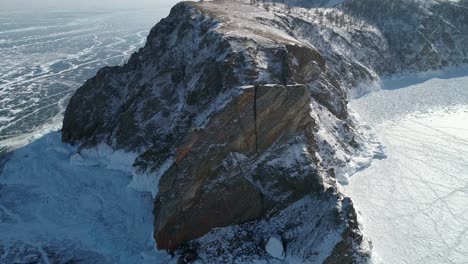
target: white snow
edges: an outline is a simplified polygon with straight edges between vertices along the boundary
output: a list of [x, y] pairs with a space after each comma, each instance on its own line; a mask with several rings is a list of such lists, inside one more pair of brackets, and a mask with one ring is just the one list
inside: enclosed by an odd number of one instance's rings
[[126, 172], [132, 172], [132, 166], [138, 154], [131, 152], [127, 152], [120, 150], [115, 150], [107, 144], [101, 143], [95, 147], [88, 149], [84, 149], [75, 154], [71, 158], [72, 164], [77, 165], [100, 165], [110, 170], [116, 170]]
[[386, 149], [387, 159], [375, 160], [369, 168], [356, 173], [348, 186], [344, 187], [346, 193], [353, 199], [366, 235], [372, 240], [376, 262], [396, 264], [401, 263], [422, 264], [467, 263], [468, 259], [468, 77], [462, 77], [451, 74], [439, 73], [434, 76], [409, 76], [384, 82], [384, 89], [352, 101], [350, 107], [359, 113], [363, 121], [373, 126]]
[[161, 177], [171, 166], [174, 162], [173, 158], [168, 158], [159, 168], [156, 172], [150, 173], [138, 173], [135, 171], [133, 171], [133, 177], [131, 182], [128, 186], [137, 191], [147, 192], [151, 193], [153, 198], [157, 197], [156, 196], [158, 191], [159, 181]]
[[275, 237], [270, 237], [265, 247], [266, 250], [268, 254], [274, 258], [282, 260], [286, 259], [285, 258], [285, 254], [283, 246], [281, 240]]
[[354, 134], [354, 140], [359, 143], [360, 147], [356, 149], [344, 146], [340, 143], [350, 135], [343, 130], [338, 128], [337, 118], [325, 112], [313, 101], [310, 107], [316, 111], [311, 113], [313, 118], [318, 122], [319, 130], [316, 134], [316, 138], [319, 148], [316, 154], [317, 158], [329, 168], [333, 168], [337, 181], [342, 184], [347, 184], [351, 176], [357, 172], [369, 166], [375, 158], [379, 159], [385, 157], [385, 149], [376, 137], [372, 128], [367, 125], [361, 123], [356, 113], [350, 109], [349, 114], [356, 124], [358, 134]]
[[305, 162], [305, 156], [308, 152], [308, 151], [305, 144], [301, 143], [302, 144], [295, 144], [288, 147], [283, 155], [274, 159], [268, 161], [267, 164], [271, 166], [282, 168], [292, 168], [298, 164], [300, 162]]
[[[109, 156], [105, 146], [98, 147], [98, 151], [76, 154], [76, 149], [62, 143], [58, 131], [43, 137], [14, 152], [0, 173], [0, 249], [3, 253], [0, 257], [0, 263], [13, 263], [13, 259], [23, 259], [30, 258], [41, 259], [46, 263], [63, 263], [68, 260], [83, 261], [87, 263], [167, 263], [171, 261], [167, 254], [156, 251], [153, 236], [153, 198], [150, 193], [138, 192], [128, 187], [133, 175], [127, 170], [121, 170], [129, 159], [128, 154], [118, 153]], [[100, 159], [96, 161], [94, 154], [99, 154]]]
[[70, 165], [93, 167], [91, 166], [99, 166], [111, 170], [119, 171], [132, 174], [132, 179], [128, 186], [137, 191], [151, 193], [152, 197], [156, 197], [158, 191], [159, 181], [160, 178], [173, 163], [173, 157], [169, 158], [161, 165], [157, 171], [153, 172], [139, 172], [133, 165], [139, 153], [134, 152], [128, 152], [121, 150], [115, 150], [110, 146], [104, 143], [102, 143], [93, 148], [84, 149], [74, 154], [70, 157]]

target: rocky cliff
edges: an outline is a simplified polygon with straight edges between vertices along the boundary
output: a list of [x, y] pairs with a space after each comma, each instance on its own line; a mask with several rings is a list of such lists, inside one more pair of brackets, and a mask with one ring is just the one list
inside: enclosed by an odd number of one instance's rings
[[[271, 258], [265, 251], [266, 240], [278, 236], [286, 249], [285, 260], [312, 263], [343, 263], [364, 262], [369, 256], [368, 244], [360, 232], [352, 203], [338, 192], [337, 179], [345, 179], [348, 172], [363, 164], [375, 154], [368, 137], [350, 117], [346, 107], [348, 89], [355, 90], [360, 84], [377, 80], [379, 74], [389, 74], [405, 70], [425, 70], [467, 61], [466, 46], [460, 41], [467, 36], [439, 41], [437, 33], [431, 35], [418, 26], [425, 43], [424, 47], [403, 45], [396, 51], [391, 42], [392, 31], [357, 12], [355, 1], [341, 3], [340, 8], [310, 9], [299, 5], [291, 9], [281, 4], [252, 6], [241, 1], [211, 1], [202, 3], [184, 2], [176, 5], [168, 16], [151, 30], [145, 46], [132, 56], [124, 66], [105, 68], [81, 87], [72, 98], [66, 110], [62, 132], [62, 140], [86, 149], [104, 143], [114, 148], [136, 153], [134, 182], [139, 188], [155, 193], [155, 237], [158, 247], [182, 254], [182, 259], [214, 263], [252, 262]], [[435, 17], [429, 13], [420, 19], [428, 26]], [[442, 41], [451, 41], [458, 51], [450, 53], [450, 46]], [[401, 60], [395, 58], [397, 52], [406, 58]], [[343, 16], [342, 23], [334, 20]]]

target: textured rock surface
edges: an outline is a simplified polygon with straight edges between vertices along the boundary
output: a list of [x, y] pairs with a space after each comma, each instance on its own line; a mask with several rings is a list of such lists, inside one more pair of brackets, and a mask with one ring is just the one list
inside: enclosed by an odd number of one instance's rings
[[[159, 248], [172, 248], [185, 241], [200, 237], [215, 227], [221, 227], [257, 219], [272, 210], [282, 209], [291, 203], [320, 188], [319, 176], [311, 169], [301, 169], [301, 175], [294, 177], [289, 172], [264, 164], [253, 164], [268, 151], [270, 156], [283, 154], [284, 150], [274, 147], [295, 141], [303, 142], [305, 146], [314, 146], [314, 138], [311, 132], [315, 122], [310, 115], [310, 97], [306, 86], [275, 86], [265, 86], [245, 87], [239, 96], [233, 98], [219, 113], [212, 117], [207, 127], [191, 134], [187, 140], [176, 151], [175, 162], [161, 178], [159, 186], [159, 195], [155, 205], [156, 233]], [[314, 149], [304, 150], [304, 162], [312, 166], [316, 163], [312, 156], [305, 153], [313, 153]]]
[[[264, 249], [269, 238], [275, 236], [281, 237], [286, 251], [285, 263], [360, 263], [365, 262], [369, 255], [367, 240], [361, 241], [362, 235], [359, 230], [354, 228], [356, 224], [356, 219], [351, 217], [348, 213], [352, 208], [352, 204], [345, 200], [343, 201], [339, 195], [330, 190], [319, 196], [308, 196], [298, 201], [279, 213], [270, 218], [259, 221], [213, 230], [205, 236], [189, 243], [188, 248], [199, 252], [198, 263], [254, 263], [259, 260], [268, 259], [274, 263], [275, 261]], [[332, 262], [336, 260], [344, 262]]]
[[[347, 110], [347, 89], [358, 90], [360, 83], [378, 81], [378, 74], [425, 70], [466, 62], [467, 48], [463, 41], [467, 37], [451, 27], [430, 34], [428, 29], [443, 12], [451, 13], [437, 5], [421, 8], [414, 22], [395, 17], [391, 26], [357, 12], [356, 1], [347, 1], [338, 8], [320, 10], [326, 14], [318, 17], [318, 10], [301, 8], [301, 1], [290, 2], [299, 6], [291, 9], [279, 4], [265, 8], [234, 1], [200, 3], [181, 2], [173, 8], [170, 15], [151, 30], [146, 45], [123, 66], [102, 69], [82, 86], [72, 98], [65, 114], [62, 137], [63, 141], [89, 148], [104, 143], [136, 154], [134, 180], [140, 189], [155, 193], [155, 237], [159, 248], [179, 252], [192, 260], [195, 250], [203, 263], [215, 263], [269, 259], [264, 250], [264, 239], [280, 234], [286, 243], [286, 260], [314, 263], [351, 263], [367, 260], [369, 251], [357, 224], [353, 205], [338, 192], [335, 177], [344, 178], [376, 154], [365, 144], [369, 139], [351, 119]], [[392, 42], [399, 36], [394, 25], [399, 25], [406, 34], [418, 32], [422, 35], [399, 46]], [[329, 19], [345, 14], [354, 18], [341, 24]], [[467, 27], [463, 16], [456, 21], [447, 22]], [[441, 41], [443, 34], [455, 36]]]

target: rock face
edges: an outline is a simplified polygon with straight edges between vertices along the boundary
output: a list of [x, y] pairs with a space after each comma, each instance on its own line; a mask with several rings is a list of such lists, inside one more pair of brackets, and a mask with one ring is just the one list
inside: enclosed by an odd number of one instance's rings
[[[331, 15], [319, 15], [318, 10], [301, 8], [302, 1], [290, 2], [300, 7], [286, 8], [283, 4], [254, 6], [238, 1], [183, 2], [175, 6], [169, 15], [151, 30], [145, 46], [132, 56], [124, 66], [101, 69], [96, 76], [85, 83], [71, 99], [66, 111], [62, 131], [62, 140], [88, 149], [104, 142], [114, 148], [136, 153], [134, 182], [139, 188], [155, 193], [155, 237], [158, 248], [184, 253], [183, 248], [188, 246], [191, 260], [195, 250], [204, 263], [231, 263], [238, 260], [250, 262], [270, 258], [264, 251], [265, 239], [279, 234], [286, 243], [286, 260], [314, 263], [351, 263], [366, 260], [369, 256], [366, 241], [360, 233], [352, 203], [338, 192], [336, 178], [342, 177], [354, 162], [354, 158], [370, 159], [373, 154], [366, 136], [351, 119], [347, 110], [347, 90], [355, 91], [360, 83], [377, 81], [379, 74], [389, 74], [407, 70], [424, 70], [463, 62], [467, 59], [466, 48], [461, 41], [465, 36], [438, 41], [434, 35], [424, 37], [427, 42], [421, 50], [417, 42], [394, 49], [392, 39], [398, 34], [384, 24], [358, 13], [355, 4], [360, 1], [345, 1], [338, 8], [326, 9]], [[418, 21], [431, 24], [435, 18], [432, 14], [421, 13]], [[349, 21], [340, 24], [330, 20], [338, 14], [346, 15]], [[457, 51], [446, 53], [448, 47], [455, 47]], [[395, 54], [406, 54], [404, 59], [397, 59]], [[416, 59], [409, 58], [412, 53], [418, 54]], [[321, 1], [328, 6], [334, 1]], [[421, 28], [422, 35], [429, 34]]]
[[[294, 142], [300, 142], [311, 148], [304, 150], [303, 158], [308, 164], [315, 165], [316, 161], [309, 153], [314, 153], [313, 147], [315, 139], [313, 135], [314, 121], [310, 115], [310, 96], [307, 88], [302, 85], [283, 86], [279, 85], [244, 87], [239, 95], [235, 97], [218, 113], [213, 116], [206, 128], [192, 133], [186, 141], [176, 151], [175, 162], [160, 179], [159, 192], [155, 207], [156, 227], [155, 231], [158, 247], [171, 249], [183, 242], [197, 238], [209, 232], [212, 228], [238, 224], [257, 219], [271, 211], [281, 209], [310, 193], [318, 191], [321, 184], [317, 173], [312, 169], [301, 169], [301, 175], [295, 176], [266, 164], [255, 164], [257, 158], [267, 155], [271, 157], [282, 155], [284, 151], [274, 147]], [[280, 199], [275, 195], [283, 195]]]

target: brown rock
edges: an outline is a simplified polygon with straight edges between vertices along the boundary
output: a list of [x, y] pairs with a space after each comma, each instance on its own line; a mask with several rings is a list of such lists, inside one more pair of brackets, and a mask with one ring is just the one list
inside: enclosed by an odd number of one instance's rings
[[[256, 166], [249, 166], [247, 161], [265, 153], [275, 144], [285, 143], [293, 137], [303, 132], [305, 126], [310, 125], [313, 121], [309, 114], [309, 93], [306, 87], [301, 85], [284, 86], [273, 85], [244, 88], [241, 94], [236, 97], [219, 113], [214, 116], [206, 128], [195, 132], [182, 145], [178, 146], [174, 165], [160, 178], [159, 195], [155, 205], [155, 232], [158, 248], [172, 250], [183, 242], [198, 238], [216, 227], [222, 227], [258, 219], [265, 214], [263, 187], [247, 176], [256, 171]], [[293, 185], [289, 192], [296, 192]], [[301, 195], [308, 193], [303, 191]]]

